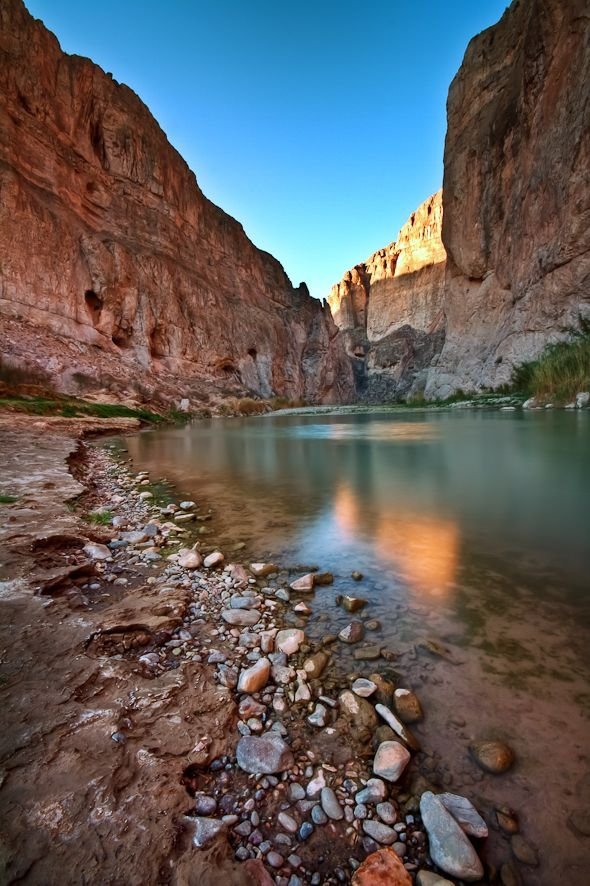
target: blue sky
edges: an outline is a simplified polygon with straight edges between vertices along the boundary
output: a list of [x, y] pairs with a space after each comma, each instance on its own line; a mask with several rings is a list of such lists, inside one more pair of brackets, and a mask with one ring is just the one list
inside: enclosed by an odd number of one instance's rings
[[323, 298], [348, 268], [391, 241], [416, 206], [441, 186], [446, 94], [470, 38], [499, 19], [507, 4], [504, 0], [430, 0], [403, 2], [396, 0], [297, 0], [101, 0], [93, 3], [70, 0], [25, 0], [30, 11], [56, 33], [65, 51], [88, 56], [138, 93], [196, 174], [203, 193], [241, 222], [252, 241], [279, 258], [295, 285], [305, 279], [313, 295]]

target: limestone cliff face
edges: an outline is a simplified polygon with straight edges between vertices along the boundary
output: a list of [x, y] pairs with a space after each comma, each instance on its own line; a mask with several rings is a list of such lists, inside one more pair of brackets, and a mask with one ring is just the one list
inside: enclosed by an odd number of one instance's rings
[[114, 391], [133, 393], [138, 378], [149, 396], [156, 392], [165, 400], [249, 391], [266, 397], [273, 393], [325, 402], [346, 401], [352, 393], [352, 373], [329, 310], [310, 297], [305, 284], [294, 290], [279, 262], [250, 243], [240, 224], [204, 197], [194, 176], [138, 97], [87, 59], [63, 54], [55, 37], [29, 15], [20, 0], [4, 0], [0, 6], [0, 314], [4, 359], [33, 363], [47, 370], [62, 389], [71, 390], [84, 383], [109, 384]]
[[[537, 356], [549, 342], [565, 337], [590, 315], [590, 7], [587, 0], [515, 0], [498, 23], [472, 40], [449, 92], [442, 206], [437, 195], [432, 211], [443, 229], [432, 228], [421, 207], [415, 214], [415, 226], [406, 227], [410, 274], [400, 276], [400, 239], [348, 273], [329, 296], [335, 318], [345, 333], [358, 376], [360, 396], [403, 395], [425, 386], [426, 397], [445, 397], [460, 388], [467, 390], [496, 387], [510, 381], [514, 367]], [[429, 235], [430, 254], [420, 251], [421, 231]]]
[[371, 402], [393, 397], [410, 395], [424, 389], [425, 369], [440, 351], [444, 340], [443, 305], [446, 255], [441, 239], [442, 213], [442, 194], [438, 192], [423, 203], [401, 229], [395, 241], [346, 273], [341, 282], [333, 287], [328, 299], [335, 321], [343, 333], [355, 370], [359, 396]]
[[443, 396], [458, 388], [493, 387], [509, 381], [514, 365], [536, 357], [549, 341], [563, 336], [590, 314], [590, 7], [587, 0], [515, 0], [498, 24], [473, 39], [447, 96], [448, 128], [445, 147], [443, 240], [448, 256], [445, 302], [446, 340], [436, 366], [429, 373], [427, 395]]

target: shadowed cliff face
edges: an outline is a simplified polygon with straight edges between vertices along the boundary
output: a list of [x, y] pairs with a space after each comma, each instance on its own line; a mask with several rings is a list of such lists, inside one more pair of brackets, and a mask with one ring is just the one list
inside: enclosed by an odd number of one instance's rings
[[142, 386], [170, 401], [205, 394], [251, 392], [267, 397], [273, 393], [315, 401], [339, 402], [350, 398], [353, 376], [328, 309], [310, 297], [304, 284], [295, 290], [277, 260], [252, 245], [239, 224], [203, 196], [194, 176], [137, 96], [87, 59], [63, 54], [55, 37], [29, 15], [20, 0], [3, 0], [0, 10], [0, 250], [0, 310], [5, 356], [47, 369], [60, 387], [70, 391], [84, 375], [124, 392], [139, 376]]
[[425, 369], [441, 350], [444, 341], [443, 302], [446, 254], [441, 240], [442, 194], [438, 192], [423, 203], [401, 229], [395, 241], [346, 273], [341, 282], [333, 287], [328, 299], [335, 321], [341, 330], [354, 365], [358, 396], [373, 403], [400, 396], [410, 396], [423, 390], [425, 382]]
[[[548, 343], [563, 338], [590, 316], [590, 12], [587, 0], [515, 0], [498, 24], [473, 39], [449, 91], [442, 206], [438, 195], [421, 206], [406, 226], [410, 274], [400, 276], [400, 239], [349, 272], [328, 298], [338, 325], [343, 329], [355, 366], [360, 397], [406, 396], [424, 389], [427, 398], [446, 397], [460, 388], [471, 391], [509, 383], [515, 366], [537, 357]], [[436, 200], [435, 228], [423, 211]], [[431, 255], [424, 255], [420, 243], [429, 231]]]
[[548, 342], [562, 337], [590, 315], [590, 11], [587, 0], [515, 0], [498, 24], [470, 42], [462, 66], [450, 87], [447, 106], [448, 124], [444, 162], [444, 207], [443, 240], [449, 257], [445, 296], [446, 340], [436, 368], [430, 371], [426, 394], [444, 396], [458, 387], [469, 389], [502, 384], [510, 380], [513, 366], [537, 356]]

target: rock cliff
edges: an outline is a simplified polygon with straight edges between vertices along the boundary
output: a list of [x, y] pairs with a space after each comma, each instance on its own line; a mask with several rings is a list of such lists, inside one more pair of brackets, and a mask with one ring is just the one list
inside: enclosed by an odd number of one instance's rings
[[277, 394], [317, 402], [346, 401], [352, 393], [352, 372], [329, 311], [310, 296], [304, 283], [295, 290], [277, 260], [253, 246], [240, 224], [204, 197], [194, 176], [138, 96], [87, 59], [63, 54], [55, 37], [16, 0], [3, 0], [0, 9], [0, 320], [3, 360], [46, 370], [60, 389], [70, 392], [105, 386], [118, 395], [138, 394], [172, 403], [185, 396], [198, 401], [213, 395], [233, 393]]
[[[590, 317], [590, 8], [587, 0], [515, 0], [497, 24], [472, 40], [448, 94], [448, 124], [444, 160], [442, 232], [433, 229], [421, 206], [410, 221], [406, 251], [413, 265], [406, 281], [399, 271], [400, 239], [346, 274], [329, 298], [336, 321], [343, 329], [355, 367], [360, 395], [369, 399], [411, 394], [424, 387], [427, 398], [444, 397], [459, 389], [494, 388], [510, 381], [515, 365], [536, 358], [548, 343], [564, 337]], [[421, 251], [422, 230], [430, 235], [431, 257]], [[435, 221], [440, 224], [441, 207], [437, 196]]]
[[332, 288], [328, 300], [336, 323], [341, 329], [354, 366], [358, 393], [362, 399], [374, 402], [401, 396], [409, 396], [424, 389], [426, 368], [440, 352], [444, 341], [443, 305], [446, 255], [441, 239], [442, 215], [442, 195], [440, 191], [420, 205], [401, 230], [395, 241], [346, 273], [341, 282]]

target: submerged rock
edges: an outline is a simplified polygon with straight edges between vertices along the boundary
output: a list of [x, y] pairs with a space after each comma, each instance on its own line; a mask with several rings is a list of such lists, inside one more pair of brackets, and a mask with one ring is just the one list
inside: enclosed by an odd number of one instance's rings
[[362, 678], [358, 678], [353, 683], [351, 687], [353, 693], [363, 698], [368, 698], [376, 692], [377, 686], [373, 681]]
[[364, 627], [361, 621], [353, 621], [338, 633], [338, 637], [341, 641], [349, 644], [353, 644], [361, 641], [364, 636]]
[[500, 741], [482, 741], [473, 743], [468, 747], [472, 756], [481, 768], [493, 774], [500, 774], [508, 770], [512, 765], [515, 759], [513, 750], [506, 744]]
[[336, 602], [344, 608], [348, 612], [353, 613], [359, 611], [367, 604], [367, 600], [363, 598], [357, 598], [353, 596], [346, 595], [342, 596], [341, 595], [336, 598]]
[[248, 773], [265, 774], [272, 774], [285, 771], [294, 766], [294, 759], [290, 748], [278, 734], [270, 732], [262, 736], [244, 736], [239, 740], [236, 750], [237, 763], [241, 769]]
[[448, 874], [469, 882], [480, 880], [483, 876], [483, 866], [474, 848], [461, 828], [439, 798], [430, 791], [426, 791], [422, 796], [420, 802], [420, 810], [425, 828], [428, 834], [430, 855], [435, 864]]
[[423, 711], [419, 699], [412, 691], [402, 688], [397, 688], [394, 693], [394, 703], [396, 712], [403, 723], [410, 724], [418, 722], [423, 719]]
[[278, 572], [278, 567], [271, 563], [250, 563], [250, 569], [251, 573], [256, 577], [263, 578], [261, 577], [266, 577], [274, 573]]
[[315, 577], [313, 573], [309, 573], [289, 583], [291, 590], [302, 593], [303, 592], [309, 592], [313, 591], [315, 582]]
[[479, 838], [484, 838], [488, 836], [488, 828], [486, 823], [470, 801], [462, 796], [449, 793], [443, 793], [438, 795], [438, 799], [442, 802], [446, 809], [450, 812], [466, 834]]

